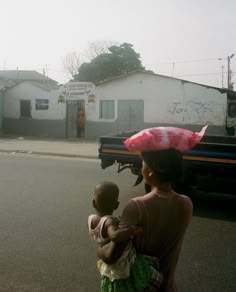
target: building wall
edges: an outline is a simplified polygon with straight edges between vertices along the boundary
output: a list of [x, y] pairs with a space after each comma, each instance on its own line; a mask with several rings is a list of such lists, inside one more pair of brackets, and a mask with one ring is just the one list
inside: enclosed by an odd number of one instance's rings
[[[95, 97], [90, 103], [89, 96], [68, 97], [72, 100], [79, 100], [83, 98], [85, 102], [85, 138], [98, 139], [102, 135], [114, 134], [122, 131], [139, 130], [145, 128], [157, 126], [180, 126], [197, 132], [202, 126], [208, 124], [207, 134], [225, 135], [225, 127], [227, 104], [227, 98], [225, 93], [222, 94], [219, 90], [202, 85], [194, 84], [176, 79], [153, 75], [149, 74], [137, 73], [102, 84], [96, 87], [95, 92]], [[24, 82], [14, 87], [10, 88], [4, 93], [3, 110], [3, 127], [5, 132], [14, 133], [22, 135], [32, 135], [56, 137], [66, 137], [68, 130], [68, 125], [66, 109], [66, 103], [58, 103], [58, 97], [66, 90], [62, 87], [52, 91], [48, 91], [37, 86], [29, 82]], [[114, 118], [108, 119], [101, 119], [99, 116], [99, 103], [103, 100], [114, 100]], [[20, 118], [20, 100], [30, 100], [32, 108], [31, 113], [32, 118]], [[35, 99], [49, 99], [49, 106], [48, 110], [36, 110], [35, 105]], [[126, 109], [125, 107], [126, 101], [128, 106], [133, 106], [131, 115], [132, 123], [124, 118]], [[136, 114], [136, 120], [132, 118], [132, 114]], [[137, 117], [137, 111], [139, 111], [138, 120]], [[68, 98], [65, 93], [64, 97]]]
[[3, 112], [3, 94], [0, 90], [0, 134], [2, 130], [2, 126]]
[[[105, 135], [109, 133], [117, 133], [116, 129], [118, 129], [117, 120], [119, 115], [118, 108], [118, 100], [144, 100], [144, 119], [143, 128], [163, 125], [164, 126], [171, 125], [184, 127], [196, 131], [200, 129], [203, 125], [209, 124], [208, 134], [217, 134], [221, 135], [225, 133], [225, 127], [227, 104], [227, 98], [226, 93], [222, 93], [218, 90], [202, 85], [194, 84], [171, 78], [139, 73], [122, 78], [116, 79], [111, 82], [104, 83], [96, 87], [96, 103], [91, 106], [87, 113], [87, 127], [86, 136], [98, 139], [100, 135]], [[115, 100], [115, 115], [114, 119], [106, 120], [99, 119], [99, 100]]]
[[[58, 99], [60, 92], [60, 88], [53, 90], [49, 91], [36, 86], [29, 82], [24, 82], [9, 89], [4, 92], [3, 121], [4, 132], [8, 133], [12, 133], [24, 135], [32, 135], [56, 137], [65, 137], [66, 132], [65, 130], [66, 108], [65, 103], [58, 103]], [[20, 115], [20, 100], [31, 100], [31, 118], [22, 118]], [[49, 99], [49, 105], [48, 110], [36, 110], [36, 99]]]
[[4, 126], [4, 132], [7, 133], [25, 136], [37, 136], [46, 137], [65, 138], [66, 136], [65, 121], [63, 120], [55, 120], [37, 119], [39, 120], [33, 119], [29, 120], [25, 119], [4, 118], [3, 122]]

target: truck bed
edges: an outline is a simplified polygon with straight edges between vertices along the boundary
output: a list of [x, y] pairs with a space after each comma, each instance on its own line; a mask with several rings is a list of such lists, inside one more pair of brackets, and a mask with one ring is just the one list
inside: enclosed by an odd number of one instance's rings
[[[236, 192], [234, 187], [236, 180], [236, 137], [204, 136], [201, 142], [196, 145], [192, 150], [183, 153], [184, 166], [186, 177], [186, 182], [196, 185], [197, 184], [200, 189], [215, 191], [221, 190], [227, 193]], [[123, 142], [136, 132], [128, 132], [114, 135], [102, 136], [100, 139], [99, 157], [101, 160], [101, 167], [104, 169], [116, 163], [123, 165], [130, 165], [134, 168], [141, 169], [141, 161], [140, 152], [130, 152], [125, 146]]]
[[[196, 145], [192, 150], [184, 153], [184, 159], [188, 160], [192, 157], [197, 157], [214, 158], [218, 161], [222, 163], [232, 164], [236, 164], [236, 137], [207, 136], [204, 136], [201, 142]], [[130, 155], [133, 160], [135, 155], [139, 157], [140, 153], [133, 153], [128, 150], [123, 143], [128, 137], [132, 136], [136, 132], [128, 132], [119, 134], [107, 136], [102, 136], [100, 139], [99, 157], [101, 158], [108, 154], [109, 158], [119, 159], [123, 157], [122, 155], [126, 156], [128, 160]]]

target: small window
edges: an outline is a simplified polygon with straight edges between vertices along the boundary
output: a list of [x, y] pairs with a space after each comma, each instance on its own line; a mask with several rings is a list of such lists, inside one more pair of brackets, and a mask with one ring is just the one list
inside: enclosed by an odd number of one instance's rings
[[49, 108], [49, 100], [47, 99], [36, 99], [35, 102], [35, 109], [38, 110], [48, 110]]
[[31, 101], [29, 100], [20, 100], [20, 117], [25, 118], [31, 118]]
[[112, 100], [104, 100], [100, 101], [100, 107], [99, 118], [102, 119], [114, 119], [114, 101]]

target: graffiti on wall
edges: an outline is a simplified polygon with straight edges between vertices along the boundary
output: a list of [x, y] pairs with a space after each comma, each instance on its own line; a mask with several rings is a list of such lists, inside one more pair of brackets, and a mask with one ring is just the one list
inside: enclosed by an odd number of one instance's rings
[[168, 112], [171, 114], [170, 117], [173, 121], [178, 121], [187, 124], [218, 124], [220, 118], [221, 120], [222, 118], [222, 114], [224, 117], [224, 113], [222, 110], [222, 104], [215, 103], [211, 102], [203, 102], [189, 101], [185, 103], [179, 102], [172, 102], [174, 103], [168, 105]]

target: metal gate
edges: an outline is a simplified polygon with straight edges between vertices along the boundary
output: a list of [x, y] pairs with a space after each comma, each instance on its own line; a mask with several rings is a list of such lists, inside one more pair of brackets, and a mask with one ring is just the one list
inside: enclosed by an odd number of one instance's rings
[[118, 111], [117, 122], [118, 132], [130, 131], [143, 129], [144, 125], [144, 101], [142, 100], [118, 100]]
[[76, 101], [67, 101], [67, 137], [69, 138], [73, 138], [77, 137], [77, 118], [78, 106], [78, 102]]
[[[85, 102], [86, 101], [82, 100], [69, 101], [71, 100], [67, 101], [67, 138], [74, 138], [80, 136], [80, 137], [83, 136], [78, 129], [78, 121], [79, 113], [81, 109], [85, 110]], [[83, 132], [84, 134], [84, 130], [83, 128]]]

